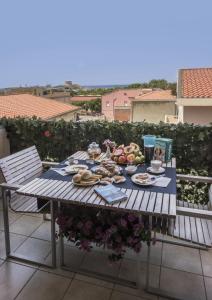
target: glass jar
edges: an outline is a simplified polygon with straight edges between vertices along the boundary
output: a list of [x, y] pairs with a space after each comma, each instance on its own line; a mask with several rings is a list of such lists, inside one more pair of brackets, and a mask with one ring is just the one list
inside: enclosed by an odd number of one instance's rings
[[88, 146], [88, 150], [87, 151], [90, 159], [94, 160], [101, 154], [101, 150], [99, 146], [100, 145], [95, 142], [93, 142]]

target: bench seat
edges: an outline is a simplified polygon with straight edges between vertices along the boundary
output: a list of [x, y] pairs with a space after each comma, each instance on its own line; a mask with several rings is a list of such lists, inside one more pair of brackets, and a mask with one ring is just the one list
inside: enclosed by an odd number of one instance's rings
[[[206, 247], [212, 247], [212, 220], [207, 219], [207, 215], [210, 217], [212, 213], [209, 209], [208, 205], [198, 205], [180, 200], [177, 200], [177, 205], [179, 208], [179, 212], [177, 215], [175, 222], [173, 221], [170, 222], [168, 230], [168, 234], [176, 238]], [[198, 214], [201, 215], [201, 212], [206, 215], [206, 218], [201, 217], [197, 217]], [[184, 215], [187, 210], [186, 208], [189, 208], [189, 216]], [[181, 210], [180, 208], [185, 208]], [[192, 216], [192, 211], [194, 215]]]

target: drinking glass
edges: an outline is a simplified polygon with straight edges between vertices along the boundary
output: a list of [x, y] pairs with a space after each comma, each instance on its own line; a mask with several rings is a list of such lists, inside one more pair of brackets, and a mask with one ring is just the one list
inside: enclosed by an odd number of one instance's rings
[[156, 140], [156, 136], [152, 135], [146, 135], [142, 137], [144, 141], [144, 149], [145, 163], [149, 164], [153, 158], [154, 156], [154, 149]]

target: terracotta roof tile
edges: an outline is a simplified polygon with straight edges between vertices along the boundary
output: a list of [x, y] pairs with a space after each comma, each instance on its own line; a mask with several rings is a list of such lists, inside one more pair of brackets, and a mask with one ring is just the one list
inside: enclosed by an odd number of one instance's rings
[[18, 95], [14, 95], [0, 96], [0, 117], [19, 117], [17, 116], [29, 117], [36, 116], [43, 119], [48, 119], [70, 112], [79, 109], [77, 106], [69, 105], [52, 100], [48, 99], [27, 94], [20, 94]]
[[72, 102], [89, 101], [94, 100], [98, 98], [101, 98], [97, 96], [74, 96], [70, 98], [71, 103]]
[[174, 101], [176, 100], [176, 96], [173, 96], [171, 92], [171, 90], [154, 90], [156, 91], [151, 91], [138, 96], [133, 99], [133, 101], [158, 101], [156, 100], [163, 101], [168, 101], [166, 100]]
[[197, 68], [193, 69], [184, 69], [180, 70], [179, 87], [181, 86], [180, 94], [179, 97], [184, 98], [212, 98], [212, 68]]

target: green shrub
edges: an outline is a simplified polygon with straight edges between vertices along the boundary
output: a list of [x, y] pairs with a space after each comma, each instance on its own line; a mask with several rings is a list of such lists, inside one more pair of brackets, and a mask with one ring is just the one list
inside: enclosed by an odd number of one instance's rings
[[[153, 134], [159, 137], [167, 137], [173, 139], [173, 155], [177, 160], [177, 168], [186, 173], [192, 173], [194, 169], [197, 175], [203, 173], [212, 176], [212, 126], [201, 126], [186, 124], [171, 125], [163, 123], [158, 124], [152, 124], [144, 122], [140, 123], [129, 123], [98, 121], [77, 122], [53, 121], [44, 121], [34, 118], [30, 119], [24, 118], [8, 119], [2, 118], [0, 121], [5, 127], [9, 135], [11, 146], [11, 151], [15, 152], [32, 145], [36, 145], [40, 155], [43, 160], [50, 159], [57, 161], [61, 161], [71, 154], [79, 150], [86, 150], [89, 143], [95, 141], [101, 145], [106, 138], [116, 141], [117, 144], [127, 144], [133, 141], [142, 147], [142, 135], [149, 134]], [[180, 198], [186, 200], [204, 203], [208, 200], [206, 191], [207, 185], [186, 183], [180, 183], [180, 190], [178, 185], [178, 190]]]

